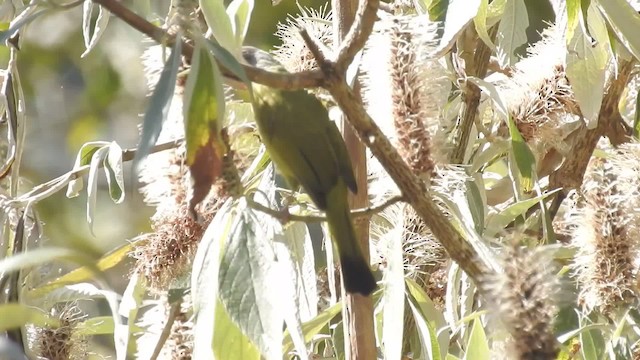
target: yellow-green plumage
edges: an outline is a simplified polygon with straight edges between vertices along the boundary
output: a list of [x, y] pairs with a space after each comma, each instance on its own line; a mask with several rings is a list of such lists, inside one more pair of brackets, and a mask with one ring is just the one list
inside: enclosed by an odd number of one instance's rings
[[[320, 209], [325, 211], [330, 231], [338, 250], [346, 291], [368, 295], [376, 288], [376, 282], [364, 257], [356, 238], [347, 200], [348, 190], [357, 192], [357, 187], [347, 149], [336, 125], [329, 119], [327, 111], [320, 101], [305, 91], [283, 91], [254, 83], [253, 88], [254, 101], [253, 107], [261, 138], [278, 170], [291, 185], [301, 185]], [[267, 53], [253, 47], [245, 47], [242, 54], [246, 62], [253, 66], [276, 72], [285, 72], [284, 68]]]

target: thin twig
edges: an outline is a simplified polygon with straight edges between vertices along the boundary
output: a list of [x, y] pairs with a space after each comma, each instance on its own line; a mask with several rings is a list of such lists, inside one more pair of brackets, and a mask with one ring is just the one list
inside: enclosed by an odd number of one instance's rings
[[[56, 178], [35, 187], [30, 191], [14, 199], [7, 201], [6, 205], [19, 208], [24, 206], [25, 203], [33, 202], [34, 204], [64, 189], [72, 181], [87, 174], [90, 169], [91, 165], [84, 165], [68, 172]], [[184, 141], [180, 139], [157, 145], [151, 148], [149, 154], [155, 153], [171, 149], [176, 148]], [[135, 157], [137, 149], [124, 149], [122, 153], [123, 162], [130, 161]]]
[[[327, 221], [326, 216], [318, 215], [307, 215], [291, 214], [287, 209], [279, 210], [268, 207], [251, 199], [247, 198], [247, 204], [253, 209], [269, 215], [284, 223], [291, 221], [296, 221], [308, 223], [314, 223]], [[377, 205], [351, 211], [351, 216], [354, 218], [372, 216], [395, 204], [404, 200], [404, 196], [394, 196]]]
[[[299, 73], [275, 73], [249, 66], [243, 65], [244, 70], [251, 81], [259, 83], [275, 88], [291, 90], [321, 86], [324, 81], [322, 73], [318, 70], [298, 72]], [[156, 42], [170, 46], [175, 42], [175, 36], [168, 33], [161, 28], [154, 25], [122, 5], [122, 3], [116, 0], [93, 0], [95, 3], [100, 5], [125, 22], [135, 29], [148, 36]], [[182, 54], [189, 59], [193, 56], [193, 47], [189, 44], [184, 43], [182, 49]], [[238, 80], [236, 76], [222, 64], [218, 63], [224, 75], [233, 79]]]
[[167, 321], [165, 324], [156, 344], [153, 352], [149, 360], [156, 360], [159, 356], [165, 343], [171, 334], [171, 330], [174, 322], [181, 309], [181, 305], [180, 300], [171, 306], [169, 313], [167, 317]]

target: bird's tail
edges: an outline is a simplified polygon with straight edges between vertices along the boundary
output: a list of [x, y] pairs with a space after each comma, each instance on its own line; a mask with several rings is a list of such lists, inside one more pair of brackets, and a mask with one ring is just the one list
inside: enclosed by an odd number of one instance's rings
[[346, 197], [347, 197], [347, 190], [345, 185], [341, 184], [333, 189], [328, 196], [326, 214], [330, 232], [338, 251], [342, 271], [342, 275], [346, 291], [350, 293], [359, 293], [367, 296], [375, 290], [376, 286], [376, 282], [368, 264], [363, 255], [360, 245], [358, 244]]

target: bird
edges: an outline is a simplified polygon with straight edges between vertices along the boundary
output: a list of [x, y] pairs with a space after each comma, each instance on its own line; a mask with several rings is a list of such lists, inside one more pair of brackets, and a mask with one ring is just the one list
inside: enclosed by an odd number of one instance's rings
[[[368, 297], [377, 287], [376, 281], [357, 239], [348, 201], [348, 192], [357, 193], [357, 185], [351, 161], [344, 141], [335, 123], [330, 120], [327, 110], [320, 100], [305, 90], [280, 90], [256, 83], [252, 83], [253, 99], [252, 104], [260, 138], [276, 168], [294, 190], [300, 185], [319, 209], [325, 212], [329, 230], [338, 252], [342, 277], [345, 289], [349, 293], [358, 293]], [[248, 65], [272, 72], [287, 73], [286, 69], [269, 53], [254, 47], [244, 46], [242, 50], [242, 57]]]

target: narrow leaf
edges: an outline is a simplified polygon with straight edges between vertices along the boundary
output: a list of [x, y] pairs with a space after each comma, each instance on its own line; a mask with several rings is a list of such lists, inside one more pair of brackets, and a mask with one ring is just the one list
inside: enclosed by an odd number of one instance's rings
[[86, 49], [80, 57], [84, 57], [94, 48], [105, 31], [109, 21], [110, 16], [110, 12], [99, 5], [98, 16], [95, 22], [93, 29], [91, 29], [91, 24], [93, 9], [93, 0], [85, 0], [83, 7], [83, 35]]
[[598, 0], [599, 7], [602, 11], [620, 39], [627, 49], [633, 54], [636, 59], [640, 60], [640, 38], [638, 35], [638, 30], [640, 27], [640, 15], [631, 5], [628, 0]]
[[[74, 162], [73, 170], [76, 170], [82, 167], [90, 164], [94, 154], [101, 148], [109, 145], [109, 143], [104, 141], [98, 141], [94, 142], [90, 142], [83, 144], [76, 156], [75, 164]], [[67, 189], [66, 195], [68, 198], [72, 198], [78, 196], [84, 185], [83, 177], [79, 177], [69, 182]]]
[[[302, 327], [305, 343], [308, 343], [315, 336], [333, 319], [342, 311], [342, 303], [340, 302], [323, 311], [313, 319], [303, 323]], [[283, 341], [285, 354], [289, 353], [294, 347], [292, 340], [289, 334], [287, 332]]]
[[56, 326], [60, 323], [55, 319], [48, 316], [38, 308], [15, 303], [9, 303], [0, 305], [0, 326], [0, 331], [4, 332], [4, 331], [24, 326], [24, 325], [29, 324], [46, 327], [52, 326]]
[[517, 49], [527, 43], [526, 29], [529, 25], [529, 19], [527, 13], [527, 9], [524, 0], [511, 0], [506, 3], [503, 15], [501, 19], [498, 31], [499, 36], [498, 47], [498, 57], [501, 66], [506, 67], [514, 65], [519, 60], [516, 53]]
[[[481, 0], [450, 0], [446, 9], [446, 19], [444, 22], [444, 31], [438, 48], [438, 52], [450, 47], [470, 22], [476, 15], [481, 4]], [[430, 8], [430, 17], [433, 21], [433, 17]], [[436, 3], [434, 2], [432, 6]]]
[[482, 323], [480, 319], [476, 319], [474, 322], [469, 339], [466, 349], [465, 360], [487, 360], [491, 359], [490, 354], [490, 350], [487, 338]]
[[109, 189], [109, 193], [112, 200], [117, 204], [121, 203], [125, 199], [123, 170], [122, 157], [122, 149], [116, 142], [112, 142], [109, 146], [108, 154], [106, 156], [104, 160], [104, 169]]
[[401, 359], [403, 341], [405, 292], [403, 250], [401, 241], [403, 236], [397, 232], [402, 232], [403, 228], [396, 226], [391, 234], [387, 234], [391, 240], [387, 250], [386, 248], [387, 269], [384, 274], [383, 312], [382, 317], [383, 324], [382, 329], [382, 338], [384, 358], [390, 360], [397, 359]]
[[610, 59], [610, 47], [606, 25], [600, 14], [591, 7], [589, 11], [589, 26], [590, 34], [585, 33], [582, 27], [578, 27], [569, 43], [566, 58], [567, 65], [566, 72], [577, 101], [588, 128], [592, 129], [596, 127], [604, 92], [606, 77], [606, 69]]
[[243, 44], [249, 25], [249, 20], [250, 20], [254, 5], [254, 0], [233, 0], [226, 9], [226, 11], [232, 24], [233, 31], [235, 35], [235, 43], [239, 45]]
[[195, 213], [195, 206], [207, 196], [214, 182], [222, 174], [222, 158], [227, 151], [226, 146], [223, 141], [221, 132], [225, 111], [224, 91], [222, 85], [222, 77], [216, 63], [208, 52], [202, 48], [202, 41], [197, 41], [192, 62], [192, 66], [185, 86], [184, 101], [185, 136], [186, 144], [186, 160], [193, 182], [192, 196], [189, 200], [189, 208], [191, 213]]
[[182, 43], [178, 35], [173, 49], [166, 62], [153, 92], [150, 98], [149, 104], [145, 113], [142, 127], [141, 138], [134, 160], [134, 169], [148, 155], [152, 147], [156, 144], [164, 123], [168, 116], [169, 111], [174, 93], [178, 72], [181, 62]]
[[234, 33], [231, 22], [225, 8], [223, 0], [199, 0], [200, 8], [209, 27], [216, 41], [232, 53], [239, 56], [240, 54], [240, 44], [236, 42]]
[[93, 266], [84, 266], [77, 268], [62, 276], [40, 287], [34, 289], [29, 292], [29, 296], [35, 298], [46, 295], [47, 294], [55, 289], [66, 285], [78, 283], [90, 280], [95, 277], [95, 270], [100, 271], [104, 271], [113, 267], [122, 262], [122, 260], [127, 259], [130, 252], [133, 246], [130, 242], [106, 254]]
[[109, 151], [109, 147], [102, 147], [93, 154], [87, 181], [87, 205], [86, 216], [90, 232], [94, 234], [93, 230], [95, 209], [97, 201], [97, 191], [98, 171], [105, 158]]
[[[74, 329], [74, 334], [81, 336], [106, 335], [113, 334], [114, 330], [114, 324], [112, 316], [100, 316], [98, 317], [94, 317], [78, 323]], [[143, 329], [138, 328], [138, 332]]]
[[4, 31], [0, 31], [0, 44], [4, 45], [6, 41], [15, 35], [21, 28], [35, 19], [41, 15], [45, 13], [46, 10], [40, 10], [36, 11], [36, 6], [31, 5], [26, 8], [16, 17], [12, 20], [8, 29]]
[[17, 254], [0, 260], [0, 274], [1, 274], [41, 265], [44, 263], [60, 259], [66, 259], [79, 262], [88, 261], [84, 255], [74, 250], [56, 247], [44, 247]]

